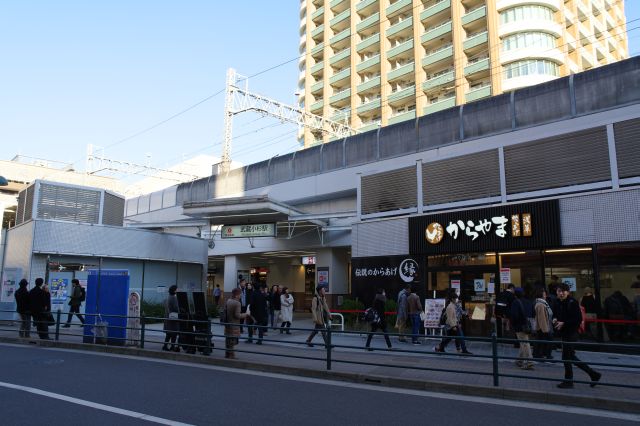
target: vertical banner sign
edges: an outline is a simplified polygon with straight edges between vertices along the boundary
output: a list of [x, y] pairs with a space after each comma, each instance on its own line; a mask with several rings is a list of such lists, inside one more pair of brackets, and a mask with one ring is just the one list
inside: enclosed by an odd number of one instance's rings
[[140, 333], [141, 321], [140, 319], [141, 301], [139, 293], [135, 292], [130, 292], [128, 299], [128, 311], [127, 328], [128, 344], [134, 346], [138, 346], [140, 342]]
[[50, 284], [51, 304], [51, 312], [61, 311], [65, 311], [65, 304], [67, 297], [67, 292], [68, 278], [56, 278], [51, 280]]
[[22, 270], [18, 268], [5, 268], [3, 272], [2, 281], [2, 286], [0, 296], [0, 302], [14, 302], [15, 300], [14, 294], [17, 289], [18, 281], [22, 274]]
[[324, 287], [326, 292], [329, 292], [329, 267], [318, 267], [317, 270], [317, 285], [320, 286]]

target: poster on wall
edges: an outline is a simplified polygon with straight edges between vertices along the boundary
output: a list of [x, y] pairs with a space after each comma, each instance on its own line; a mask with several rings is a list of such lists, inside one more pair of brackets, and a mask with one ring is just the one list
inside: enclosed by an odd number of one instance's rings
[[377, 289], [385, 289], [387, 299], [397, 300], [398, 293], [408, 285], [411, 285], [421, 298], [426, 297], [425, 287], [422, 283], [421, 267], [418, 258], [407, 256], [385, 256], [383, 257], [374, 257], [352, 258], [351, 269], [351, 286], [352, 296], [363, 302], [367, 306], [371, 306]]
[[507, 284], [511, 283], [511, 269], [509, 268], [500, 268], [500, 282], [503, 286]]
[[57, 310], [64, 311], [65, 309], [65, 303], [67, 299], [67, 286], [70, 281], [66, 278], [55, 278], [50, 281], [51, 306], [51, 312], [56, 312]]
[[451, 289], [453, 289], [455, 290], [457, 295], [460, 296], [461, 282], [460, 280], [451, 280]]
[[329, 293], [329, 267], [318, 267], [317, 270], [317, 286], [321, 286], [325, 288], [325, 292]]
[[479, 292], [485, 292], [486, 286], [485, 280], [483, 279], [474, 279], [474, 290], [476, 293]]
[[3, 272], [2, 281], [2, 286], [0, 296], [0, 302], [14, 302], [15, 300], [14, 294], [17, 289], [19, 279], [22, 275], [22, 270], [19, 268], [5, 268]]
[[563, 283], [568, 285], [570, 287], [570, 291], [574, 293], [577, 289], [577, 282], [575, 277], [565, 277], [561, 279]]
[[445, 307], [445, 299], [425, 299], [425, 316], [424, 325], [425, 329], [428, 328], [440, 328], [440, 319], [442, 312]]

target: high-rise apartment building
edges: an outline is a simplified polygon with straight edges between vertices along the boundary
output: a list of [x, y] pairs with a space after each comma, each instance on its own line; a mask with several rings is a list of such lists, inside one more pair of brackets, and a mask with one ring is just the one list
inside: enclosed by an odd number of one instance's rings
[[[447, 108], [617, 61], [628, 57], [628, 51], [623, 0], [302, 0], [300, 12], [300, 104], [306, 111], [348, 124], [361, 132], [410, 119]], [[329, 140], [331, 136], [302, 128], [299, 136], [308, 147]]]

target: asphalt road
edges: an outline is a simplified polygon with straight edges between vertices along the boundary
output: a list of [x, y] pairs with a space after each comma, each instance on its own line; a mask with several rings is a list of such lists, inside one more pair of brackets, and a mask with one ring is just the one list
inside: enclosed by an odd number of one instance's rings
[[217, 424], [272, 425], [362, 425], [430, 424], [519, 425], [626, 425], [640, 421], [640, 416], [626, 416], [616, 419], [614, 414], [575, 408], [569, 408], [448, 395], [441, 397], [426, 393], [254, 372], [244, 372], [226, 368], [76, 351], [0, 344], [0, 423], [4, 425], [72, 425], [89, 422], [93, 425], [174, 424], [183, 423], [201, 425]]

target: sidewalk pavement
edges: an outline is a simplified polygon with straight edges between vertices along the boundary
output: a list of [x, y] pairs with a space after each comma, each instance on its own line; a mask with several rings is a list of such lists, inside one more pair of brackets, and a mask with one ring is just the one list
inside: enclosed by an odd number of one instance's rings
[[[499, 377], [499, 387], [493, 387], [493, 359], [476, 356], [491, 356], [491, 345], [487, 342], [467, 342], [467, 347], [475, 356], [461, 356], [455, 353], [455, 342], [450, 342], [447, 355], [435, 353], [433, 349], [439, 338], [421, 338], [423, 344], [418, 346], [398, 342], [396, 337], [392, 337], [393, 350], [388, 351], [382, 335], [372, 337], [372, 352], [365, 351], [366, 334], [344, 334], [334, 330], [332, 334], [331, 371], [327, 371], [327, 353], [320, 333], [314, 338], [314, 347], [306, 347], [305, 341], [313, 326], [310, 317], [295, 315], [291, 336], [270, 328], [261, 346], [246, 342], [246, 326], [237, 349], [238, 361], [224, 359], [224, 347], [223, 328], [215, 321], [212, 326], [214, 350], [211, 356], [181, 354], [160, 351], [164, 337], [161, 324], [147, 325], [145, 333], [145, 350], [82, 344], [82, 328], [75, 324], [70, 328], [61, 328], [59, 342], [39, 341], [34, 329], [31, 339], [18, 339], [18, 326], [0, 326], [0, 341], [9, 342], [27, 341], [46, 346], [89, 348], [119, 353], [128, 353], [193, 362], [203, 362], [285, 374], [291, 374], [397, 387], [559, 404], [640, 413], [640, 389], [605, 386], [609, 383], [640, 384], [640, 355], [628, 355], [580, 351], [577, 356], [602, 373], [601, 384], [593, 388], [586, 384], [576, 383], [574, 389], [558, 389], [555, 385], [563, 379], [564, 369], [562, 362], [537, 363], [534, 370], [522, 370], [516, 367], [513, 360], [499, 360], [498, 367], [500, 375], [521, 376], [538, 380], [515, 377]], [[500, 344], [497, 349], [500, 356], [517, 357], [517, 350], [510, 345]], [[590, 380], [582, 371], [574, 367], [574, 379], [586, 381]], [[560, 351], [554, 351], [554, 358], [559, 361], [561, 357]], [[617, 366], [598, 366], [597, 363], [609, 363]]]

